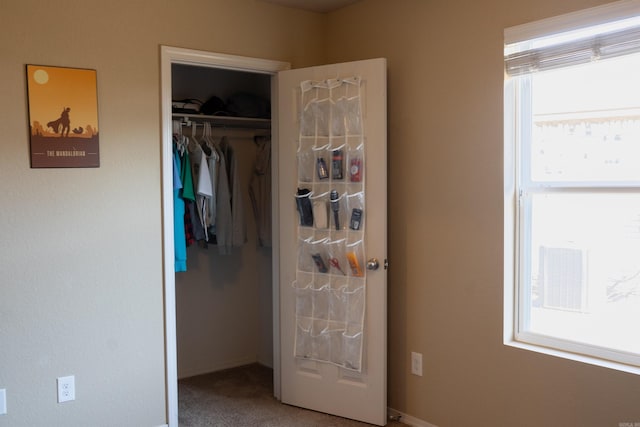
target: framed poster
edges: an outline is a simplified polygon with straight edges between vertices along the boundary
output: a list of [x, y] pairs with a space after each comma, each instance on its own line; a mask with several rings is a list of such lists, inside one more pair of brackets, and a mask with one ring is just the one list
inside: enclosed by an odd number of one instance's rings
[[99, 167], [99, 135], [97, 101], [97, 75], [96, 70], [33, 65], [27, 65], [27, 77], [31, 168], [58, 168]]

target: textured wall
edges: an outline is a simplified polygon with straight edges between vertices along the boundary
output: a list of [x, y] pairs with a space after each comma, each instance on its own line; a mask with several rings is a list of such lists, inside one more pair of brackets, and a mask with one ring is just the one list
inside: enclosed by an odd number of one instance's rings
[[[2, 191], [0, 237], [0, 388], [7, 388], [8, 415], [0, 415], [0, 427], [77, 426], [157, 426], [165, 423], [164, 338], [162, 266], [160, 99], [160, 44], [292, 62], [295, 67], [324, 62], [324, 18], [320, 15], [296, 11], [252, 0], [115, 1], [75, 0], [48, 2], [33, 0], [1, 0], [0, 5], [0, 118], [0, 187]], [[101, 166], [95, 169], [30, 169], [28, 143], [25, 63], [97, 69]], [[56, 376], [76, 376], [76, 401], [56, 404]]]
[[[324, 18], [251, 0], [65, 1], [0, 0], [0, 118], [0, 186], [3, 195], [0, 211], [0, 388], [7, 388], [8, 414], [0, 416], [0, 427], [75, 426], [153, 426], [165, 423], [163, 341], [160, 170], [159, 44], [287, 61], [295, 67], [324, 63], [326, 51], [331, 62], [384, 56], [389, 59], [390, 163], [389, 400], [390, 406], [440, 426], [617, 426], [620, 421], [640, 421], [640, 380], [635, 376], [502, 346], [502, 34], [503, 28], [604, 3], [598, 0], [537, 1], [505, 0], [438, 2], [423, 0], [365, 0], [329, 16], [326, 44]], [[97, 68], [102, 166], [98, 169], [33, 170], [29, 168], [24, 65], [28, 63]], [[55, 404], [55, 377], [76, 374], [77, 401]], [[409, 351], [424, 352], [424, 378], [409, 375]]]
[[[595, 0], [539, 1], [512, 0], [458, 1], [398, 0], [365, 0], [329, 16], [328, 32], [329, 62], [336, 62], [376, 57], [388, 57], [389, 97], [389, 406], [441, 427], [478, 426], [615, 426], [624, 421], [640, 422], [640, 377], [503, 346], [502, 342], [503, 281], [502, 182], [503, 111], [503, 28], [607, 3]], [[410, 375], [410, 351], [424, 353], [424, 377]]]

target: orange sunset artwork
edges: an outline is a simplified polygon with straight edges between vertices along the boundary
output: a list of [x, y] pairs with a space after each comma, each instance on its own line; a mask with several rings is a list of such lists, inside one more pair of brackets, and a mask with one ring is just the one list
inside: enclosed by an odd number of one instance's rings
[[44, 167], [99, 167], [99, 138], [97, 100], [97, 79], [95, 70], [32, 65], [27, 65], [27, 75], [31, 153], [31, 168]]

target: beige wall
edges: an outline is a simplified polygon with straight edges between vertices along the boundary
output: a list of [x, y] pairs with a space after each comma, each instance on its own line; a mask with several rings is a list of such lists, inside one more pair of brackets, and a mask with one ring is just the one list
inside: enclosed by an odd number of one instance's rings
[[[506, 27], [603, 3], [595, 0], [536, 1], [502, 0], [443, 2], [420, 0], [367, 0], [329, 16], [328, 25], [323, 16], [267, 5], [254, 0], [62, 1], [0, 0], [0, 105], [2, 152], [0, 159], [1, 207], [0, 236], [0, 388], [7, 388], [8, 414], [0, 416], [0, 427], [27, 427], [55, 425], [156, 426], [165, 422], [161, 254], [159, 52], [161, 44], [287, 61], [298, 67], [332, 61], [386, 56], [389, 60], [390, 162], [390, 261], [389, 402], [392, 407], [439, 426], [616, 426], [623, 421], [640, 421], [640, 379], [635, 376], [504, 347], [502, 343], [502, 30]], [[101, 139], [101, 167], [97, 169], [29, 169], [24, 67], [26, 63], [97, 68]], [[77, 401], [58, 405], [55, 399], [55, 377], [76, 374]], [[424, 378], [409, 375], [409, 351], [424, 352]]]
[[[7, 388], [8, 415], [0, 415], [0, 427], [79, 426], [111, 426], [152, 427], [166, 423], [165, 407], [161, 213], [159, 45], [168, 45], [286, 61], [297, 67], [323, 63], [325, 19], [320, 15], [295, 11], [251, 0], [111, 0], [68, 0], [62, 1], [0, 0], [0, 136], [2, 151], [0, 158], [0, 364], [0, 388]], [[95, 169], [30, 169], [29, 162], [25, 76], [25, 63], [97, 69], [98, 83], [101, 166]], [[76, 402], [56, 404], [56, 376], [76, 375]]]
[[[329, 62], [336, 62], [375, 57], [388, 57], [389, 95], [389, 258], [389, 405], [394, 408], [441, 427], [476, 426], [570, 426], [617, 427], [621, 421], [640, 421], [640, 377], [628, 374], [505, 347], [502, 343], [502, 144], [503, 28], [606, 3], [593, 0], [488, 0], [438, 1], [416, 0], [367, 0], [329, 16], [328, 34]], [[409, 358], [411, 350], [424, 353], [424, 377], [410, 376]]]

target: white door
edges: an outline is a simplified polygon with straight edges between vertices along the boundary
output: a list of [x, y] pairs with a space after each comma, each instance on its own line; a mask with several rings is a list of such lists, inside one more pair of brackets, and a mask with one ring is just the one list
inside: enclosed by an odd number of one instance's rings
[[[387, 155], [386, 59], [375, 59], [278, 72], [278, 124], [279, 146], [276, 161], [279, 202], [279, 228], [280, 344], [281, 399], [284, 403], [379, 425], [386, 425], [387, 319]], [[360, 359], [345, 366], [333, 359], [325, 360], [314, 351], [311, 358], [300, 352], [301, 343], [295, 339], [300, 327], [311, 327], [300, 323], [301, 301], [299, 291], [311, 282], [314, 289], [347, 283], [353, 272], [356, 277], [350, 282], [363, 282], [365, 304]], [[361, 244], [360, 249], [362, 275], [355, 274], [348, 262], [341, 258], [340, 268], [327, 264], [323, 272], [311, 263], [307, 271], [302, 265], [312, 261], [299, 242], [308, 237], [311, 241], [318, 236], [316, 224], [308, 229], [300, 226], [300, 215], [296, 207], [296, 191], [307, 183], [299, 180], [318, 181], [318, 185], [309, 182], [318, 197], [323, 190], [338, 188], [345, 203], [350, 186], [348, 177], [360, 182], [363, 187]], [[351, 157], [345, 153], [355, 148], [344, 145], [345, 138], [307, 133], [301, 136], [301, 108], [305, 107], [302, 94], [309, 84], [341, 81], [352, 78], [355, 83], [347, 97], [355, 95], [353, 87], [358, 86], [362, 124], [362, 142], [359, 154]], [[319, 219], [317, 214], [315, 221], [328, 221], [323, 241], [328, 244], [339, 239], [341, 235], [333, 220], [334, 216], [329, 202], [325, 218]], [[345, 176], [339, 177], [331, 176], [331, 154], [336, 147], [345, 149], [340, 153]], [[329, 178], [323, 181], [314, 168], [321, 153], [329, 153]], [[311, 143], [313, 176], [301, 177], [300, 168], [304, 167], [304, 147], [308, 148]], [[353, 233], [350, 228], [352, 209], [348, 208], [342, 218], [345, 235]], [[359, 177], [349, 177], [350, 167], [362, 167]], [[379, 263], [379, 268], [366, 269], [367, 262], [375, 258]], [[348, 338], [355, 335], [337, 330], [337, 335]], [[336, 260], [329, 252], [323, 261]], [[330, 327], [323, 330], [315, 329], [316, 333], [329, 331]], [[329, 336], [328, 345], [335, 341]]]

